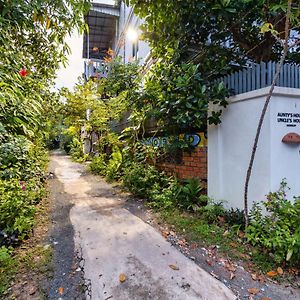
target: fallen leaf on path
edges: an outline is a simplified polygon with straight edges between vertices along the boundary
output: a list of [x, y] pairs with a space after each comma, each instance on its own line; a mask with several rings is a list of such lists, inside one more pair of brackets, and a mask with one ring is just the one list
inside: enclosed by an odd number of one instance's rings
[[261, 300], [271, 300], [271, 298], [265, 297], [261, 298], [259, 299]]
[[170, 267], [170, 268], [174, 270], [179, 270], [179, 267], [175, 265], [172, 264], [168, 266]]
[[231, 281], [234, 277], [235, 278], [236, 275], [232, 272], [230, 274], [230, 279]]
[[163, 237], [167, 238], [169, 234], [169, 232], [167, 231], [162, 231], [162, 233]]
[[187, 244], [185, 240], [183, 239], [184, 240], [179, 240], [177, 244], [181, 246], [185, 246]]
[[255, 295], [259, 293], [261, 291], [256, 288], [249, 288], [248, 291], [249, 293]]
[[32, 294], [36, 293], [37, 289], [35, 286], [31, 286], [33, 287], [30, 287], [28, 292], [29, 294], [30, 295], [34, 295]]
[[231, 242], [229, 244], [231, 247], [235, 248], [239, 245], [237, 243]]
[[225, 262], [225, 267], [228, 271], [233, 272], [237, 271], [236, 270], [236, 268], [231, 264], [227, 262], [226, 264]]
[[64, 287], [59, 287], [58, 290], [58, 291], [61, 296], [64, 292]]
[[251, 273], [251, 278], [256, 281], [258, 279], [257, 274], [253, 273], [252, 275]]
[[277, 271], [269, 271], [268, 273], [267, 271], [267, 276], [272, 277], [273, 277], [278, 275]]
[[198, 246], [198, 244], [196, 243], [192, 243], [190, 248], [192, 249], [196, 249]]
[[247, 260], [252, 258], [247, 254], [241, 253], [240, 252], [239, 256], [244, 259], [248, 259]]
[[238, 237], [240, 238], [244, 238], [245, 237], [245, 233], [244, 232], [240, 230], [238, 233]]
[[279, 275], [283, 275], [283, 273], [284, 273], [282, 268], [280, 267], [277, 268], [277, 272]]
[[266, 282], [266, 278], [262, 275], [259, 275], [258, 278], [259, 282], [264, 283]]
[[123, 273], [122, 272], [119, 276], [119, 281], [122, 283], [126, 281], [126, 275]]
[[211, 266], [212, 266], [212, 261], [211, 261], [207, 259], [205, 260], [208, 265]]
[[223, 236], [225, 236], [229, 235], [229, 231], [227, 230], [225, 230], [223, 234]]
[[289, 268], [288, 271], [289, 273], [294, 275], [298, 275], [299, 271], [299, 269], [293, 268]]

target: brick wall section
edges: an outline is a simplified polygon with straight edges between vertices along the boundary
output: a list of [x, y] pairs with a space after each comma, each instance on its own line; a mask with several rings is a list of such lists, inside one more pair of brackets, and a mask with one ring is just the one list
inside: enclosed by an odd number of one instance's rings
[[174, 175], [180, 179], [197, 178], [203, 180], [207, 180], [207, 147], [203, 146], [202, 147], [198, 147], [194, 149], [191, 153], [183, 152], [182, 163], [178, 164], [172, 164], [164, 162], [157, 165], [158, 169], [165, 171], [168, 174]]

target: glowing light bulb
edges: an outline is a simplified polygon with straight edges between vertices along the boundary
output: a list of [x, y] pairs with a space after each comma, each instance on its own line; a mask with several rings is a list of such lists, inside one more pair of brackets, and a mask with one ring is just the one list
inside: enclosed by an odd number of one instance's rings
[[133, 42], [137, 41], [138, 39], [138, 32], [134, 29], [132, 28], [128, 28], [126, 35], [129, 40]]

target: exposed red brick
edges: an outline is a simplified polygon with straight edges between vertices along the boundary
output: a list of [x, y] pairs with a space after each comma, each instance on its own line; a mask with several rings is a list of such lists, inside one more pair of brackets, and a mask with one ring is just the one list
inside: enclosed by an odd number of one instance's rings
[[192, 153], [186, 152], [183, 153], [182, 162], [181, 164], [172, 164], [168, 162], [161, 162], [158, 166], [159, 169], [164, 171], [169, 174], [173, 174], [180, 179], [185, 179], [193, 177], [206, 180], [207, 178], [207, 147], [201, 147], [194, 149]]

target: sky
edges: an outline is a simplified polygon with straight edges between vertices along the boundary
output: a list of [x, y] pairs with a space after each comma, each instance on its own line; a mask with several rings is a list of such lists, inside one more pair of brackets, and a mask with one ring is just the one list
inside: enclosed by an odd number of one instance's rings
[[80, 33], [73, 33], [72, 36], [67, 38], [66, 41], [71, 49], [71, 53], [68, 57], [68, 64], [65, 69], [62, 65], [57, 73], [56, 86], [57, 89], [65, 87], [72, 89], [78, 81], [78, 76], [82, 76], [84, 65], [84, 59], [82, 59], [82, 51], [83, 37], [78, 34]]
[[[73, 33], [71, 37], [69, 37], [66, 41], [71, 49], [71, 53], [68, 57], [69, 62], [67, 67], [65, 69], [62, 65], [57, 73], [57, 77], [55, 85], [57, 89], [65, 87], [72, 89], [78, 81], [78, 76], [82, 76], [84, 65], [84, 59], [82, 59], [82, 53], [83, 37], [77, 33]], [[110, 4], [114, 4], [115, 0], [94, 0], [93, 2], [97, 3]]]

